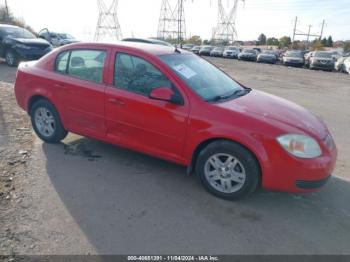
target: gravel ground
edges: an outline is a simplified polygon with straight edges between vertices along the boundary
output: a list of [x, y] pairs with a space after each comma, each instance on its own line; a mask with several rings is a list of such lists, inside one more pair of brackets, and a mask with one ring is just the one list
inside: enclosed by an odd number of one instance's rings
[[[245, 85], [289, 99], [304, 106], [322, 117], [334, 135], [339, 149], [339, 160], [333, 178], [323, 190], [317, 193], [298, 195], [259, 191], [250, 198], [240, 202], [228, 202], [213, 197], [204, 191], [194, 177], [186, 176], [184, 168], [157, 159], [75, 135], [70, 135], [62, 144], [54, 145], [44, 144], [35, 138], [33, 143], [23, 144], [33, 136], [28, 132], [29, 120], [15, 105], [12, 87], [15, 71], [0, 64], [0, 130], [2, 141], [0, 148], [7, 150], [5, 162], [2, 154], [1, 179], [13, 171], [10, 199], [1, 199], [0, 226], [0, 254], [161, 254], [339, 254], [350, 254], [350, 207], [348, 203], [350, 196], [350, 140], [348, 136], [350, 124], [350, 76], [339, 74], [221, 59], [209, 59]], [[24, 158], [25, 162], [12, 168], [7, 162]], [[19, 154], [19, 150], [27, 150], [26, 156]]]

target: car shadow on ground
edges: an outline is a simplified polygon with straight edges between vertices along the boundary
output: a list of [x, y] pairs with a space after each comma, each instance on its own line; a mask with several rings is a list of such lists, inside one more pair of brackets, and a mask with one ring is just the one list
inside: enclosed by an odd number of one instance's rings
[[132, 253], [145, 254], [182, 254], [187, 253], [238, 254], [340, 254], [350, 251], [350, 189], [350, 182], [334, 177], [321, 192], [303, 195], [299, 195], [258, 191], [250, 197], [238, 202], [225, 201], [214, 197], [205, 191], [194, 176], [188, 176], [184, 167], [179, 166], [141, 154], [86, 138], [78, 138], [59, 145], [42, 144], [47, 159], [46, 166], [48, 176], [65, 206], [95, 248], [102, 254], [128, 254]]

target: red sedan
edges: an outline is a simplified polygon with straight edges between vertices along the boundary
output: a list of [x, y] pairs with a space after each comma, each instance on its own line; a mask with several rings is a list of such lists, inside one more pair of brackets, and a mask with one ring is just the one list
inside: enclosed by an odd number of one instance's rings
[[62, 140], [71, 132], [142, 152], [189, 167], [188, 173], [195, 172], [207, 190], [219, 197], [227, 199], [236, 199], [247, 195], [260, 186], [265, 189], [292, 192], [310, 192], [318, 189], [324, 185], [330, 177], [336, 162], [337, 150], [329, 131], [320, 119], [302, 107], [277, 97], [245, 87], [232, 79], [213, 65], [189, 52], [169, 47], [124, 42], [119, 44], [74, 44], [55, 50], [37, 62], [22, 63], [19, 68], [15, 85], [15, 92], [18, 103], [31, 117], [33, 127], [37, 135], [46, 143], [56, 143]]

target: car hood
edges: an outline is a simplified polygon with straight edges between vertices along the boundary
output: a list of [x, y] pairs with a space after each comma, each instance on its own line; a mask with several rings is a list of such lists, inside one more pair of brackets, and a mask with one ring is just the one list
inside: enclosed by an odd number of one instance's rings
[[[254, 90], [247, 95], [241, 98], [218, 104], [217, 105], [228, 110], [246, 114], [260, 118], [269, 123], [277, 125], [280, 123], [300, 130], [307, 134], [313, 135], [322, 140], [327, 134], [327, 128], [319, 118], [304, 108], [296, 104], [284, 99], [259, 91]], [[289, 132], [289, 130], [284, 130], [285, 132]]]
[[41, 45], [45, 46], [44, 45], [48, 46], [50, 45], [46, 40], [38, 38], [29, 39], [25, 38], [13, 38], [9, 37], [12, 39], [18, 42], [19, 43], [30, 45]]

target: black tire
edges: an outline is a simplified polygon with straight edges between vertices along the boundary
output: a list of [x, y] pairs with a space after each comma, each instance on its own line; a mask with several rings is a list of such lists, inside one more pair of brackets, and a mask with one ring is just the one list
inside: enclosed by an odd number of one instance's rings
[[17, 54], [13, 51], [11, 50], [7, 50], [5, 54], [5, 59], [8, 66], [14, 67], [18, 66], [18, 58]]
[[[196, 174], [207, 191], [220, 198], [228, 200], [237, 200], [246, 197], [252, 193], [256, 190], [259, 183], [261, 174], [259, 165], [254, 155], [248, 150], [244, 147], [237, 143], [225, 140], [219, 140], [210, 144], [205, 148], [201, 151], [197, 159], [196, 166]], [[245, 181], [242, 186], [238, 191], [231, 193], [226, 193], [218, 190], [213, 187], [208, 181], [205, 174], [205, 166], [209, 158], [217, 154], [228, 154], [233, 156], [243, 165], [245, 172]]]
[[[40, 139], [47, 143], [58, 143], [65, 138], [68, 134], [68, 133], [65, 129], [62, 123], [59, 115], [56, 109], [49, 101], [45, 99], [38, 100], [40, 101], [35, 102], [31, 108], [30, 113], [32, 125], [35, 132]], [[54, 120], [54, 130], [53, 134], [48, 136], [42, 133], [39, 129], [36, 123], [35, 118], [36, 111], [41, 108], [43, 108], [50, 112]]]

